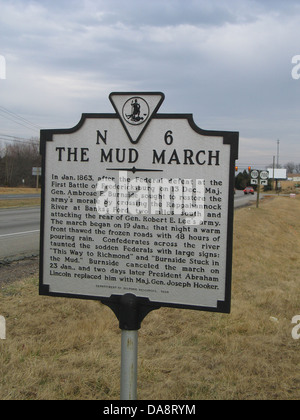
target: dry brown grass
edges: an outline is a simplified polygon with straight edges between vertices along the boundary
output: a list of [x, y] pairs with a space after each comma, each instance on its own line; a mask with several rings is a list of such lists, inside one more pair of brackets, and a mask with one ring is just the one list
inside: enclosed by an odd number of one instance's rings
[[[263, 202], [258, 210], [254, 207], [241, 209], [235, 212], [232, 313], [228, 315], [164, 308], [149, 314], [143, 322], [139, 337], [138, 399], [185, 399], [300, 399], [300, 341], [292, 340], [292, 317], [300, 313], [299, 260], [300, 238], [300, 200], [280, 197]], [[0, 314], [6, 317], [7, 327], [7, 339], [0, 341], [0, 399], [119, 399], [120, 351], [120, 332], [117, 321], [111, 310], [97, 302], [37, 296], [37, 279], [28, 279], [4, 287], [0, 294]]]
[[280, 182], [281, 186], [281, 193], [287, 193], [285, 194], [292, 193], [299, 193], [300, 191], [299, 186], [298, 188], [299, 182], [291, 181], [282, 181]]
[[[19, 199], [14, 199], [0, 200], [0, 208], [24, 207], [27, 206], [27, 207], [32, 206], [39, 206], [41, 202], [41, 198], [21, 198]], [[40, 194], [41, 190], [40, 189], [32, 188], [21, 188], [23, 187], [18, 188], [0, 187], [0, 195], [5, 195], [10, 194], [19, 195], [36, 194]]]
[[40, 189], [32, 188], [26, 188], [22, 187], [16, 188], [4, 187], [0, 187], [0, 194], [36, 194], [41, 192], [41, 190]]
[[40, 206], [41, 202], [41, 199], [39, 198], [33, 198], [31, 199], [20, 199], [4, 200], [0, 200], [0, 208], [5, 209], [10, 208], [21, 207], [25, 207]]

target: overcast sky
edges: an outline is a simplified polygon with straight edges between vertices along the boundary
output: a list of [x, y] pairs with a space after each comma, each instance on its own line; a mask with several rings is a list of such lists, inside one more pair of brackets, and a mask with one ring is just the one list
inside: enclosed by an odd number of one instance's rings
[[[77, 0], [0, 0], [0, 56], [4, 57], [6, 65], [6, 79], [0, 79], [0, 136], [15, 135], [26, 138], [39, 135], [39, 128], [68, 128], [77, 124], [82, 113], [114, 112], [108, 97], [112, 91], [162, 91], [166, 97], [159, 113], [192, 113], [198, 126], [205, 129], [240, 131], [239, 165], [269, 165], [277, 153], [277, 140], [280, 140], [280, 163], [294, 162], [300, 164], [300, 80], [292, 78], [292, 58], [300, 53], [300, 0], [294, 0]], [[16, 114], [35, 125], [29, 129], [27, 122], [19, 119], [16, 125]]]

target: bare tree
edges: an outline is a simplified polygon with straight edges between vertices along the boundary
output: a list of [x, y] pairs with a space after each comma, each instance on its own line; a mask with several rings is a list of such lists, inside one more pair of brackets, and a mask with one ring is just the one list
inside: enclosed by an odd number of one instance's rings
[[41, 165], [41, 158], [39, 154], [39, 147], [37, 139], [33, 139], [29, 142], [25, 143], [17, 143], [11, 144], [5, 147], [2, 154], [2, 158], [0, 160], [0, 185], [15, 187], [20, 185], [31, 186], [35, 186], [35, 179], [32, 175], [32, 167]]
[[293, 162], [289, 162], [283, 166], [287, 169], [287, 173], [291, 174], [296, 173], [296, 174], [298, 173], [299, 175], [300, 171], [300, 163], [296, 164]]
[[291, 174], [294, 173], [295, 169], [295, 165], [296, 166], [294, 162], [289, 162], [285, 165], [283, 166], [287, 169], [287, 173]]

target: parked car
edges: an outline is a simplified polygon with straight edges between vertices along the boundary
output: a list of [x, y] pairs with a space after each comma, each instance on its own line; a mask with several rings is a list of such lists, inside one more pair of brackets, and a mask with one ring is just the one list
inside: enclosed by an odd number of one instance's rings
[[247, 187], [243, 190], [244, 194], [254, 194], [254, 190], [253, 187]]

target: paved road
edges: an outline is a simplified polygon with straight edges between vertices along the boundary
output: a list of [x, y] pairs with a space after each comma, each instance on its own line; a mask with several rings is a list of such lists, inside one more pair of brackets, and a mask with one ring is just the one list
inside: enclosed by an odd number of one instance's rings
[[[40, 207], [33, 207], [31, 208], [6, 209], [0, 210], [0, 261], [17, 256], [38, 255], [39, 251]], [[256, 201], [256, 194], [253, 196], [246, 195], [246, 197], [242, 191], [237, 191], [235, 195], [235, 200], [234, 204], [235, 208], [247, 205], [251, 201]]]
[[257, 197], [256, 192], [254, 195], [250, 194], [246, 194], [246, 196], [243, 191], [237, 190], [235, 194], [234, 201], [234, 208], [236, 208], [248, 205], [250, 203], [256, 202]]
[[30, 208], [26, 208], [6, 209], [0, 210], [0, 261], [14, 256], [37, 255], [39, 251], [40, 207], [32, 207]]
[[27, 199], [38, 198], [42, 195], [38, 194], [0, 194], [0, 200], [23, 199]]

